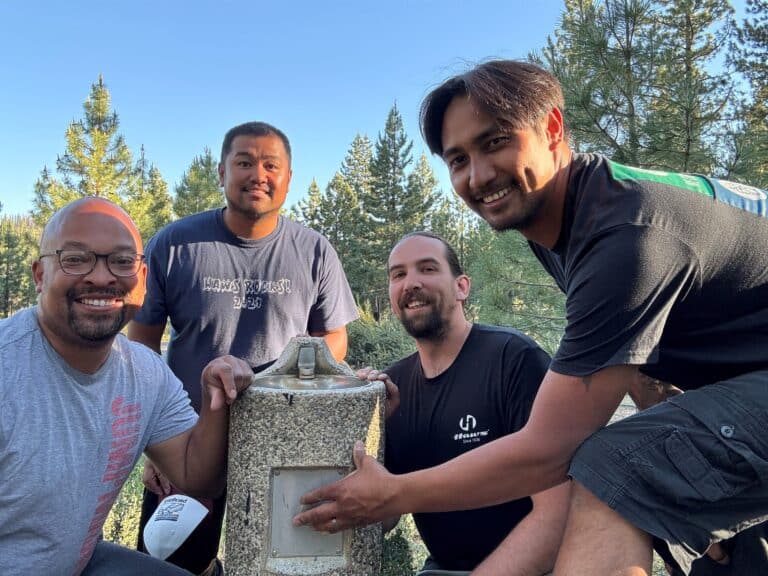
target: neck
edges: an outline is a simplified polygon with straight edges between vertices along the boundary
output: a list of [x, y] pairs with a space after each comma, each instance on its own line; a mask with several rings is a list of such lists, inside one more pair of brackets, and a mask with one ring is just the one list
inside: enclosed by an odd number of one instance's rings
[[114, 337], [105, 342], [95, 343], [72, 342], [59, 337], [46, 326], [38, 320], [38, 323], [45, 338], [60, 357], [72, 368], [85, 374], [94, 374], [106, 361], [110, 353]]
[[460, 321], [450, 327], [443, 339], [436, 341], [421, 339], [416, 339], [416, 345], [423, 371], [427, 378], [434, 378], [450, 367], [460, 352], [472, 328], [472, 323], [462, 317]]
[[551, 180], [547, 185], [550, 189], [546, 195], [544, 203], [540, 210], [541, 217], [537, 219], [528, 227], [519, 231], [528, 239], [550, 250], [554, 247], [560, 235], [567, 191], [572, 163], [572, 153], [566, 145], [555, 151], [555, 163], [557, 167]]
[[238, 237], [252, 240], [264, 238], [270, 234], [276, 229], [279, 217], [279, 211], [271, 212], [254, 218], [233, 210], [227, 207], [223, 213], [224, 222], [228, 229]]

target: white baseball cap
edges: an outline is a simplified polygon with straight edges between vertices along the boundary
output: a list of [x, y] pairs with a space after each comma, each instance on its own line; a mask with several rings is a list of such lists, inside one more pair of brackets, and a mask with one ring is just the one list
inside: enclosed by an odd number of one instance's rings
[[147, 551], [153, 556], [164, 560], [180, 547], [208, 513], [207, 508], [195, 499], [185, 495], [175, 494], [169, 496], [162, 500], [144, 528], [143, 538]]

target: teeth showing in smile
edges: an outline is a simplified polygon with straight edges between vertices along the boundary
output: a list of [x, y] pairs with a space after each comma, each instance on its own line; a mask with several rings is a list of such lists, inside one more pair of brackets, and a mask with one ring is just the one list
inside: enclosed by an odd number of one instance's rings
[[509, 194], [510, 190], [509, 188], [505, 188], [488, 196], [483, 197], [482, 200], [483, 203], [488, 204], [493, 202]]
[[406, 306], [407, 309], [415, 309], [420, 308], [426, 305], [426, 303], [422, 301], [410, 301]]
[[111, 300], [101, 299], [82, 299], [82, 303], [88, 305], [98, 307], [104, 307], [114, 305], [116, 302], [116, 300], [110, 299]]

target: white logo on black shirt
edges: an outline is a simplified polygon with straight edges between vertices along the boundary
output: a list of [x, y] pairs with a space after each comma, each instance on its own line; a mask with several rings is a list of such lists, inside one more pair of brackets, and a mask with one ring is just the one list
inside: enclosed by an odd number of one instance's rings
[[477, 424], [475, 417], [469, 414], [460, 419], [459, 424], [460, 429], [467, 432], [476, 428]]
[[460, 441], [464, 444], [477, 443], [481, 442], [483, 438], [487, 437], [489, 433], [489, 430], [476, 430], [478, 425], [477, 420], [473, 415], [468, 414], [460, 418], [459, 423], [459, 427], [462, 432], [455, 433], [453, 437], [455, 441]]

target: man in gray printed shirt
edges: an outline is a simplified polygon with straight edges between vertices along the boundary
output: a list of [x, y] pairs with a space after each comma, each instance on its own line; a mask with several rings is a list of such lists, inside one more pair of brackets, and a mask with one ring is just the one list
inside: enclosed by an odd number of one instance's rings
[[247, 363], [230, 356], [213, 360], [204, 368], [201, 378], [202, 410], [197, 418], [179, 381], [156, 354], [118, 334], [143, 302], [146, 273], [138, 231], [124, 210], [103, 199], [91, 197], [73, 202], [55, 214], [44, 229], [39, 257], [31, 266], [40, 303], [0, 322], [0, 493], [0, 571], [4, 574], [185, 574], [172, 565], [100, 540], [103, 523], [123, 484], [144, 450], [173, 482], [192, 495], [216, 495], [224, 484], [229, 407], [239, 391], [250, 385], [252, 373]]
[[[173, 326], [167, 352], [168, 364], [183, 383], [196, 410], [199, 406], [196, 379], [201, 366], [218, 354], [232, 354], [247, 361], [256, 372], [277, 358], [292, 336], [306, 334], [323, 337], [337, 360], [345, 358], [347, 343], [346, 324], [357, 318], [357, 309], [337, 254], [325, 237], [280, 215], [292, 176], [290, 143], [283, 132], [264, 122], [249, 122], [230, 129], [223, 139], [219, 175], [227, 206], [189, 216], [164, 227], [147, 245], [148, 272], [146, 302], [129, 327], [128, 336], [158, 351], [167, 321]], [[168, 560], [195, 573], [216, 574], [221, 570], [216, 560], [226, 498], [222, 497], [209, 504], [213, 512]], [[145, 523], [161, 498], [172, 488], [149, 462], [143, 475], [146, 487], [141, 526]]]

